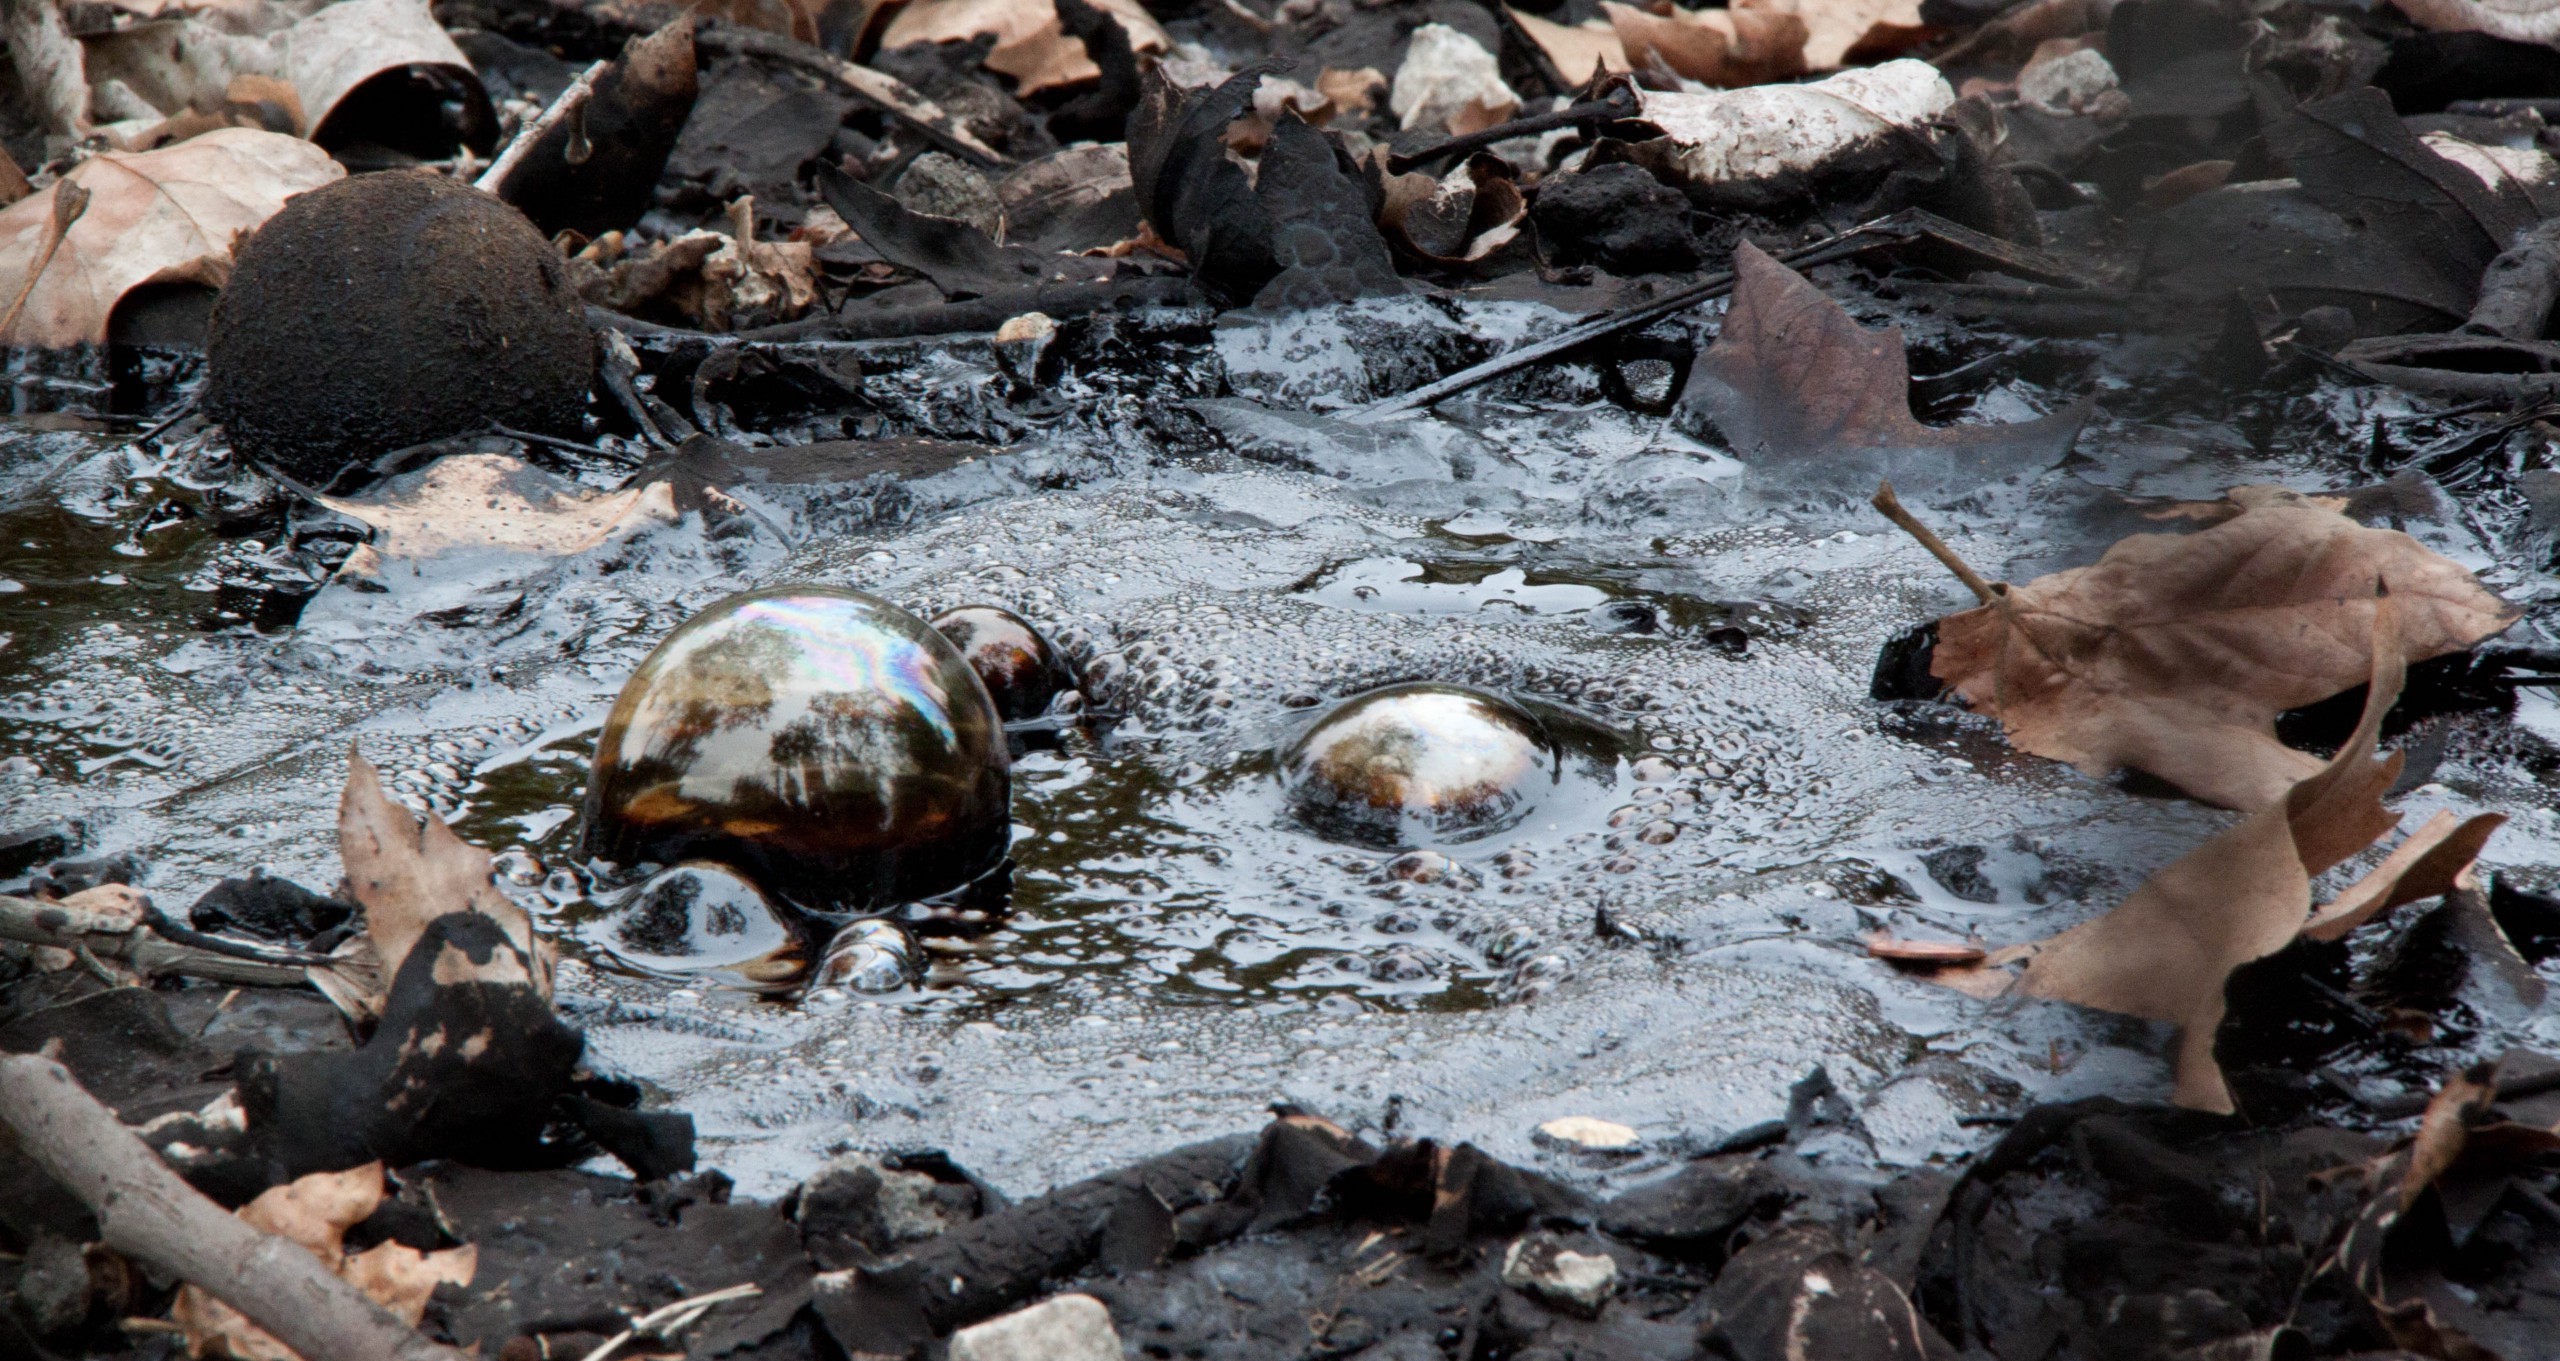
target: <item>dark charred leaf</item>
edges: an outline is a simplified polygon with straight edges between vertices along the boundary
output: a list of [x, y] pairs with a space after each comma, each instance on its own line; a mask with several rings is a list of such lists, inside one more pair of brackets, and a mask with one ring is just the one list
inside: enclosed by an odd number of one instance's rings
[[1082, 41], [1087, 55], [1101, 71], [1098, 85], [1068, 101], [1049, 116], [1048, 131], [1061, 143], [1080, 141], [1113, 142], [1127, 139], [1130, 115], [1141, 105], [1142, 87], [1139, 66], [1129, 34], [1110, 12], [1085, 0], [1053, 0], [1064, 35]]
[[1373, 218], [1365, 191], [1340, 158], [1332, 141], [1292, 112], [1277, 124], [1261, 157], [1255, 193], [1273, 227], [1271, 254], [1281, 271], [1255, 295], [1254, 306], [1268, 310], [1290, 310], [1406, 291]]
[[189, 910], [189, 921], [196, 929], [210, 932], [239, 931], [267, 940], [299, 944], [347, 922], [356, 910], [353, 904], [316, 894], [288, 880], [269, 876], [261, 868], [245, 878], [224, 879], [201, 897]]
[[237, 1082], [252, 1141], [279, 1179], [352, 1167], [377, 1159], [396, 1167], [438, 1156], [481, 1166], [522, 1166], [555, 1159], [543, 1136], [583, 1050], [583, 1038], [559, 1020], [536, 981], [539, 967], [490, 916], [452, 911], [429, 919], [394, 977], [379, 1026], [364, 1047], [350, 1052], [252, 1056]]
[[1274, 252], [1275, 225], [1251, 178], [1228, 156], [1224, 138], [1227, 127], [1245, 113], [1268, 66], [1248, 66], [1215, 88], [1184, 90], [1156, 70], [1145, 76], [1144, 99], [1129, 123], [1130, 172], [1141, 215], [1164, 240], [1184, 252], [1201, 286], [1223, 300], [1251, 299], [1282, 267]]
[[572, 230], [590, 238], [633, 225], [648, 208], [657, 182], [693, 110], [699, 85], [691, 17], [687, 17], [626, 45], [620, 58], [598, 78], [586, 105], [544, 134], [494, 192], [523, 211], [546, 236]]
[[1740, 458], [1774, 486], [1839, 487], [1889, 479], [1906, 492], [1949, 496], [2011, 475], [2050, 466], [2068, 453], [2091, 409], [2087, 401], [2035, 421], [2009, 425], [1929, 427], [1910, 414], [1908, 364], [1899, 328], [1866, 329], [1818, 288], [1746, 241], [1736, 249], [1737, 288], [1719, 336], [1696, 361], [1679, 409], [1713, 424]]
[[1765, 1164], [1753, 1158], [1701, 1160], [1670, 1176], [1632, 1188], [1600, 1206], [1597, 1222], [1605, 1232], [1672, 1257], [1720, 1259], [1733, 1232], [1757, 1215], [1774, 1210], [1789, 1198], [1786, 1189]]
[[2313, 199], [2348, 221], [2391, 241], [2406, 270], [2433, 280], [2445, 295], [2463, 298], [2460, 314], [2467, 316], [2484, 270], [2537, 215], [2528, 199], [2510, 183], [2496, 191], [2419, 140], [2398, 117], [2381, 91], [2367, 88], [2304, 105], [2266, 129], [2267, 144]]
[[839, 125], [858, 102], [829, 87], [819, 87], [805, 77], [750, 61], [734, 60], [718, 64], [709, 74], [666, 164], [667, 175], [699, 187], [699, 208], [711, 211], [744, 193], [755, 196], [760, 216], [791, 221], [790, 211], [803, 197], [799, 185], [806, 167], [828, 150]]
[[1107, 278], [1114, 268], [1110, 262], [997, 245], [984, 231], [958, 220], [914, 212], [895, 199], [823, 162], [818, 169], [818, 185], [827, 202], [887, 261], [931, 280], [947, 297], [956, 299], [983, 296], [1063, 280]]

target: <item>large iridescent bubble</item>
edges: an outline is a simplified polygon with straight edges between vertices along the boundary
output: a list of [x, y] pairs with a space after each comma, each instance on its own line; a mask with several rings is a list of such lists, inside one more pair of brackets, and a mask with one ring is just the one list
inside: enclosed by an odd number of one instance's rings
[[957, 649], [924, 621], [872, 596], [843, 589], [790, 587], [737, 595], [712, 605], [681, 626], [644, 660], [622, 691], [599, 739], [586, 801], [585, 853], [623, 865], [705, 860], [732, 866], [788, 905], [815, 911], [864, 911], [927, 898], [973, 881], [1003, 861], [1010, 838], [1008, 761], [1002, 727], [989, 694]]
[[1281, 753], [1280, 774], [1292, 817], [1326, 838], [1384, 848], [1466, 840], [1510, 826], [1526, 815], [1561, 777], [1561, 754], [1542, 722], [1519, 705], [1489, 692], [1453, 685], [1418, 683], [1384, 687], [1352, 698], [1325, 715]]

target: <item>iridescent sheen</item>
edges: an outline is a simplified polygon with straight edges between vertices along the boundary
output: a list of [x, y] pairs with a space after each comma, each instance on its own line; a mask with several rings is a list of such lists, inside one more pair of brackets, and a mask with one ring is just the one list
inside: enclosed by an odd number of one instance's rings
[[1463, 840], [1511, 825], [1528, 812], [1561, 775], [1561, 759], [1555, 743], [1537, 718], [1506, 698], [1466, 687], [1416, 682], [1386, 687], [1350, 699], [1327, 714], [1281, 754], [1280, 773], [1292, 816], [1320, 836], [1384, 848]]
[[689, 619], [645, 659], [624, 688], [599, 738], [586, 802], [585, 851], [621, 865], [707, 859], [734, 867], [790, 906], [825, 911], [874, 910], [948, 891], [981, 876], [1003, 859], [1010, 839], [1009, 770], [1001, 722], [983, 684], [949, 641], [922, 620], [872, 596], [844, 590], [796, 586], [732, 596]]
[[1008, 721], [1039, 717], [1047, 712], [1055, 696], [1076, 686], [1074, 676], [1054, 646], [1029, 622], [1005, 608], [989, 605], [970, 605], [945, 611], [930, 622], [960, 650], [992, 695], [1001, 716]]

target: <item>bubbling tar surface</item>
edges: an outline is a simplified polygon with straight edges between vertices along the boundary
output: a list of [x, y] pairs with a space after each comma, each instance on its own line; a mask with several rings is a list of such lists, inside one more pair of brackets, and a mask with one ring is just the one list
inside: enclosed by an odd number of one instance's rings
[[[1875, 1153], [1912, 1163], [1978, 1143], [1961, 1118], [2047, 1097], [2165, 1090], [2157, 1035], [2053, 1003], [1984, 1004], [1904, 979], [1865, 957], [1859, 938], [1877, 926], [2028, 939], [2088, 917], [2229, 820], [2008, 754], [1992, 729], [1956, 714], [1904, 715], [1867, 697], [1878, 646], [1961, 596], [1919, 549], [1834, 505], [1760, 506], [1733, 460], [1601, 401], [1589, 370], [1557, 369], [1407, 423], [1365, 428], [1285, 406], [1362, 397], [1448, 366], [1470, 325], [1417, 306], [1391, 316], [1260, 323], [1182, 343], [1236, 395], [1181, 406], [1114, 397], [1062, 426], [1007, 408], [992, 365], [966, 346], [883, 348], [864, 380], [927, 415], [1005, 408], [1016, 442], [977, 461], [850, 499], [741, 487], [753, 515], [710, 524], [690, 510], [579, 553], [422, 568], [425, 595], [324, 588], [291, 634], [192, 630], [185, 581], [210, 547], [149, 525], [154, 486], [183, 470], [61, 434], [9, 441], [0, 468], [10, 539], [105, 545], [56, 582], [0, 559], [0, 570], [79, 607], [36, 639], [0, 711], [0, 798], [11, 826], [79, 818], [91, 848], [143, 852], [164, 905], [259, 863], [319, 888], [337, 879], [332, 817], [350, 739], [381, 765], [396, 792], [500, 851], [506, 885], [565, 938], [560, 998], [596, 1054], [697, 1115], [706, 1156], [755, 1194], [782, 1190], [835, 1147], [939, 1145], [1011, 1190], [1033, 1190], [1197, 1136], [1251, 1126], [1275, 1099], [1538, 1161], [1536, 1123], [1578, 1113], [1634, 1124], [1653, 1150], [1621, 1178], [1784, 1110], [1787, 1086], [1819, 1063], [1852, 1095]], [[1029, 748], [1012, 767], [1013, 912], [982, 937], [926, 939], [917, 983], [882, 995], [826, 986], [790, 1006], [628, 969], [578, 942], [610, 920], [574, 870], [586, 761], [615, 694], [645, 655], [700, 606], [742, 589], [794, 585], [862, 590], [920, 616], [986, 603], [1027, 618], [1067, 654], [1101, 723]], [[1378, 687], [1420, 682], [1480, 688], [1580, 735], [1533, 807], [1474, 836], [1409, 852], [1326, 841], [1290, 818], [1278, 757], [1326, 711]], [[2250, 479], [2339, 484], [2320, 442], [2368, 423], [2372, 398], [2330, 393], [2278, 442], [2205, 423], [2104, 422], [2083, 442], [2094, 466], [1988, 489], [1933, 512], [1958, 550], [1987, 566], [2096, 550], [2085, 509], [2095, 491], [2194, 496]], [[2492, 853], [2502, 865], [2560, 866], [2548, 791], [2491, 759], [2403, 799], [2412, 824], [2441, 806], [2517, 813]], [[1981, 394], [1972, 411], [2012, 419], [2054, 395], [2012, 383]], [[681, 957], [693, 913], [668, 913], [650, 949]], [[2498, 545], [2454, 527], [2444, 547], [2492, 569]], [[893, 988], [909, 960], [865, 970]], [[1395, 361], [1361, 370], [1363, 343]]]

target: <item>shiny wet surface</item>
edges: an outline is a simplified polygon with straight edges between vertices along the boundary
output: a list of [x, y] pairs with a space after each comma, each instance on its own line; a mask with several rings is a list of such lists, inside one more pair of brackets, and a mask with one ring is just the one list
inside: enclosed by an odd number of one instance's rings
[[[978, 345], [882, 345], [865, 352], [865, 432], [985, 440], [983, 456], [898, 483], [742, 490], [761, 524], [682, 517], [581, 555], [442, 559], [382, 593], [320, 590], [292, 630], [202, 629], [212, 563], [242, 548], [184, 514], [183, 458], [120, 450], [113, 437], [17, 431], [0, 444], [1, 591], [0, 828], [77, 818], [89, 853], [136, 851], [164, 907], [259, 863], [319, 888], [337, 878], [332, 812], [350, 738], [405, 796], [517, 860], [524, 900], [565, 934], [561, 1000], [597, 1052], [698, 1116], [707, 1157], [753, 1193], [780, 1190], [835, 1146], [942, 1146], [1010, 1190], [1030, 1190], [1199, 1135], [1248, 1127], [1278, 1099], [1536, 1161], [1535, 1124], [1574, 1113], [1630, 1123], [1661, 1158], [1783, 1112], [1787, 1085], [1820, 1063], [1856, 1098], [1880, 1157], [1907, 1164], [1978, 1145], [1973, 1118], [2054, 1096], [2165, 1091], [2158, 1039], [2146, 1026], [2046, 1003], [1981, 1004], [1905, 978], [1863, 955], [1869, 929], [2031, 938], [2103, 909], [2228, 819], [2008, 753], [1987, 724], [1868, 698], [1883, 640], [1966, 599], [1944, 571], [1860, 505], [1867, 488], [1765, 500], [1739, 464], [1649, 415], [1605, 402], [1590, 366], [1538, 373], [1412, 421], [1358, 429], [1301, 409], [1407, 386], [1554, 319], [1524, 304], [1481, 304], [1457, 320], [1417, 302], [1337, 315], [1071, 336], [1049, 391], [1013, 392]], [[967, 603], [1005, 605], [1058, 639], [1113, 722], [1028, 750], [1012, 765], [1013, 914], [991, 933], [927, 941], [915, 984], [886, 995], [826, 987], [793, 1006], [627, 968], [581, 943], [608, 912], [573, 875], [586, 761], [616, 693], [644, 656], [695, 610], [738, 589], [788, 582], [861, 589], [922, 616]], [[2356, 485], [2376, 417], [2411, 447], [2454, 430], [2396, 395], [2309, 382], [2227, 414], [2127, 354], [2046, 341], [1999, 379], [1924, 407], [1930, 419], [2018, 419], [2095, 383], [2108, 412], [2062, 469], [1928, 511], [1973, 562], [2016, 578], [2081, 560], [2137, 528], [2121, 497], [2210, 496], [2239, 481]], [[1475, 686], [1614, 735], [1614, 745], [1511, 825], [1417, 855], [1315, 837], [1289, 817], [1276, 757], [1319, 713], [1376, 687], [1420, 680]], [[2490, 861], [2530, 873], [2560, 869], [2548, 744], [2527, 726], [2460, 729], [2434, 779], [2399, 801], [2413, 825], [2439, 807], [2511, 811]], [[2409, 530], [2528, 604], [2547, 594], [2511, 503], [2493, 486]], [[1970, 361], [2003, 342], [1921, 319], [1912, 344], [1924, 372]]]

